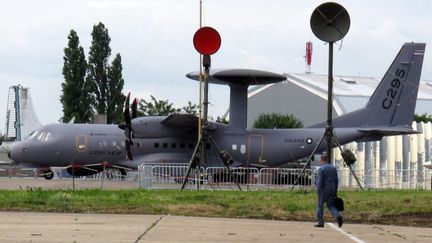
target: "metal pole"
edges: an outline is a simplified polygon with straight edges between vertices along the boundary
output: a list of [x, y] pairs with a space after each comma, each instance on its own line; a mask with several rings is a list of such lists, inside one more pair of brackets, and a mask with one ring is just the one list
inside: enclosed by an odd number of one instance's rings
[[298, 183], [300, 179], [304, 174], [306, 169], [309, 165], [314, 155], [318, 149], [318, 148], [321, 144], [326, 136], [325, 132], [317, 144], [307, 160], [306, 164], [305, 164], [293, 185], [291, 189], [292, 191]]
[[[198, 115], [199, 119], [198, 120], [198, 140], [196, 141], [199, 141], [202, 135], [202, 91], [202, 78], [203, 74], [202, 69], [202, 56], [200, 53], [199, 58], [199, 96]], [[201, 29], [202, 25], [202, 0], [200, 0], [199, 9], [199, 26]]]
[[15, 141], [21, 141], [21, 119], [20, 115], [21, 111], [20, 104], [20, 86], [13, 86], [15, 94], [15, 102], [14, 107], [15, 105], [15, 121], [16, 137]]
[[[201, 148], [201, 158], [200, 162], [197, 167], [196, 170], [198, 178], [197, 179], [197, 189], [199, 190], [200, 177], [201, 175], [200, 167], [202, 163], [206, 163], [207, 158], [207, 154], [208, 134], [208, 103], [208, 89], [209, 83], [208, 85], [209, 73], [209, 66], [206, 66], [204, 70], [204, 84], [203, 111], [203, 124], [201, 136], [202, 136], [201, 143], [202, 143]], [[210, 60], [210, 56], [206, 57], [203, 58], [209, 58]]]
[[332, 114], [333, 104], [333, 42], [329, 42], [329, 53], [328, 74], [328, 96], [327, 117], [326, 131], [327, 149], [327, 153], [329, 161], [332, 161], [332, 156], [331, 152], [332, 152], [331, 146], [332, 148], [333, 128]]
[[[202, 142], [201, 138], [202, 136], [203, 131], [202, 125], [203, 127], [202, 119], [203, 115], [202, 114], [202, 82], [203, 72], [202, 68], [203, 64], [202, 55], [201, 53], [199, 56], [199, 97], [198, 116], [199, 116], [198, 123], [198, 137], [197, 142]], [[199, 26], [201, 29], [202, 25], [202, 0], [200, 0], [199, 7]], [[200, 173], [198, 173], [200, 165], [199, 166], [198, 164], [196, 174], [195, 172], [197, 185], [196, 186], [197, 190], [199, 190], [199, 179]], [[204, 156], [203, 150], [201, 148], [201, 156]]]

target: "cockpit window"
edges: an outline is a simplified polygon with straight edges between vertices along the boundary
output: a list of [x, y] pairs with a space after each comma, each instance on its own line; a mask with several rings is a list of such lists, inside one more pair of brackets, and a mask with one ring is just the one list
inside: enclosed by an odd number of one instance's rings
[[45, 136], [43, 141], [47, 142], [51, 140], [52, 138], [52, 137], [51, 133], [47, 132]]
[[[52, 140], [52, 134], [49, 132], [39, 132], [32, 135], [32, 139], [33, 138], [39, 141], [43, 142], [47, 142], [51, 140]], [[31, 139], [30, 136], [29, 139]]]
[[32, 131], [26, 139], [28, 140], [32, 140], [33, 139], [38, 135], [39, 131], [33, 131], [33, 133]]
[[45, 132], [40, 132], [37, 137], [37, 140], [42, 141], [43, 141], [44, 138], [46, 134]]

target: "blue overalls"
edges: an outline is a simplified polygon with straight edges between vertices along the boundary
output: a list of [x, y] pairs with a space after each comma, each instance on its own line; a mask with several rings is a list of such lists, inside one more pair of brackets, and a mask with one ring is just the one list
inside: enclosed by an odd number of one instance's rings
[[337, 171], [335, 167], [328, 163], [324, 163], [326, 164], [321, 165], [318, 171], [317, 191], [318, 197], [317, 214], [317, 218], [318, 224], [324, 224], [323, 212], [324, 208], [324, 204], [326, 201], [327, 206], [331, 213], [334, 218], [336, 218], [339, 216], [339, 212], [334, 205], [334, 200], [338, 185], [338, 180]]

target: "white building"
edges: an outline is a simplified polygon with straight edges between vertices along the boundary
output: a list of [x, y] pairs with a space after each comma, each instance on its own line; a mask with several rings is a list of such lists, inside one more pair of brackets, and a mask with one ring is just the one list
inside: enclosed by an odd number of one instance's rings
[[[317, 123], [325, 121], [327, 112], [327, 75], [311, 74], [285, 74], [288, 80], [280, 83], [254, 87], [249, 90], [248, 99], [248, 127], [252, 127], [253, 123], [261, 113], [272, 113], [293, 114], [302, 121], [305, 127]], [[379, 83], [381, 79], [379, 78], [344, 76], [334, 75], [334, 92], [333, 113], [334, 117], [362, 108], [366, 103]], [[420, 115], [425, 113], [432, 114], [432, 82], [421, 81], [415, 113]]]

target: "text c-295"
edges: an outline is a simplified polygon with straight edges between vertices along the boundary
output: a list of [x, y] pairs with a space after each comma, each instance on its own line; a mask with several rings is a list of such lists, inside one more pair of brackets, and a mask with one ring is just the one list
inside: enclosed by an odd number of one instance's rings
[[387, 91], [386, 92], [386, 96], [383, 100], [382, 102], [382, 106], [384, 109], [388, 109], [391, 108], [398, 93], [401, 86], [401, 82], [400, 80], [404, 78], [406, 74], [406, 72], [404, 69], [400, 69], [398, 68], [395, 73], [396, 75], [396, 77], [391, 81], [391, 85]]

